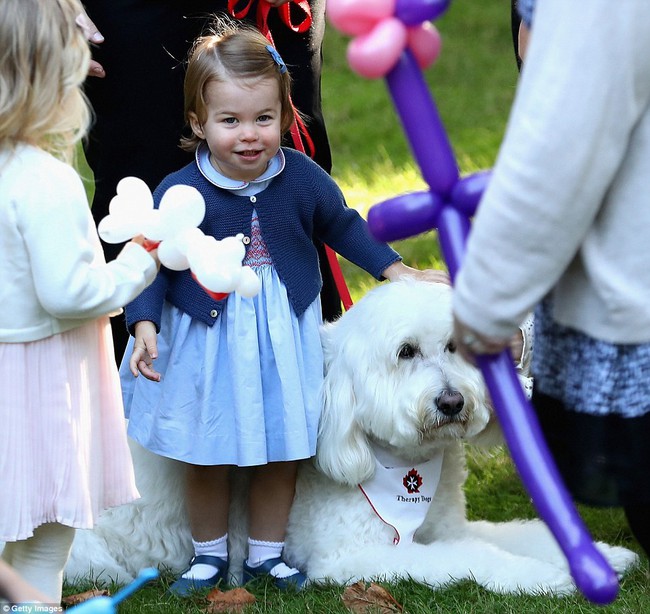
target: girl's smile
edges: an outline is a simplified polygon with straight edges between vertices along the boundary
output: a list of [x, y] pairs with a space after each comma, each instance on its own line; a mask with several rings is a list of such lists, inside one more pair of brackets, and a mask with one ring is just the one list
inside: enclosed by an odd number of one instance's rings
[[281, 104], [278, 84], [275, 79], [267, 78], [233, 80], [228, 82], [210, 81], [205, 88], [206, 117], [203, 122], [194, 114], [190, 114], [190, 124], [195, 134], [206, 141], [211, 153], [210, 160], [215, 169], [227, 177], [242, 181], [251, 181], [258, 177], [266, 170], [268, 163], [278, 151], [281, 141]]

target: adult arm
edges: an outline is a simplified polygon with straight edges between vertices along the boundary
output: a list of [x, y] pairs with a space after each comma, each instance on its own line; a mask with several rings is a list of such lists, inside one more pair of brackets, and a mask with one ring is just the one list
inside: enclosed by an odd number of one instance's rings
[[479, 336], [487, 353], [504, 348], [526, 314], [551, 290], [578, 252], [627, 151], [629, 134], [647, 102], [634, 88], [639, 66], [639, 46], [646, 37], [639, 24], [648, 20], [647, 3], [636, 1], [621, 3], [614, 11], [609, 0], [591, 0], [587, 3], [546, 0], [537, 6], [530, 44], [506, 135], [489, 185], [479, 207], [468, 244], [468, 250], [456, 282], [454, 309], [457, 320], [457, 335], [459, 342], [468, 334]]

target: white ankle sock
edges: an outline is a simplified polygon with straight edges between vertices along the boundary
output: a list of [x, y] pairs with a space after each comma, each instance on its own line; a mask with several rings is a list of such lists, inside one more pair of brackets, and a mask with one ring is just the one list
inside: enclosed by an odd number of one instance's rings
[[[228, 555], [228, 545], [227, 543], [228, 533], [218, 539], [205, 542], [199, 542], [192, 540], [196, 556], [206, 555], [218, 557], [227, 561]], [[181, 576], [184, 578], [188, 578], [200, 580], [213, 577], [217, 570], [217, 567], [207, 564], [193, 564], [190, 569]]]
[[252, 567], [256, 567], [268, 560], [280, 557], [284, 546], [284, 542], [273, 542], [257, 540], [248, 538], [248, 555], [247, 564]]

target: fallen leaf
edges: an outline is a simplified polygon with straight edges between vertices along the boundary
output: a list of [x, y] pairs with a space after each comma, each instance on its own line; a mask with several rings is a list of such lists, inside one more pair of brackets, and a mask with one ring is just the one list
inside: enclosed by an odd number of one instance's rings
[[402, 607], [392, 596], [386, 589], [372, 582], [366, 589], [365, 583], [361, 581], [346, 588], [342, 596], [343, 603], [350, 611], [356, 614], [391, 614], [402, 612]]
[[212, 590], [206, 597], [210, 603], [204, 612], [211, 614], [220, 613], [232, 613], [241, 612], [245, 606], [255, 603], [256, 601], [255, 597], [244, 588], [237, 588], [223, 592], [218, 589]]
[[62, 606], [69, 607], [83, 603], [93, 598], [101, 596], [110, 596], [110, 592], [107, 590], [97, 589], [93, 589], [84, 592], [68, 596], [62, 599]]

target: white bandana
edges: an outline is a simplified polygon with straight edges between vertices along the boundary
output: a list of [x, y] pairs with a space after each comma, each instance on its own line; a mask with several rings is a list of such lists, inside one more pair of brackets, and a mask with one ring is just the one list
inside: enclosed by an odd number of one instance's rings
[[[382, 521], [394, 530], [395, 536], [393, 541], [395, 545], [411, 543], [416, 530], [422, 523], [439, 484], [443, 457], [443, 450], [438, 451], [433, 458], [415, 466], [405, 465], [403, 460], [395, 458], [387, 458], [385, 451], [375, 448], [376, 471], [373, 477], [359, 486], [373, 510]], [[382, 463], [377, 458], [378, 452], [382, 457]]]

